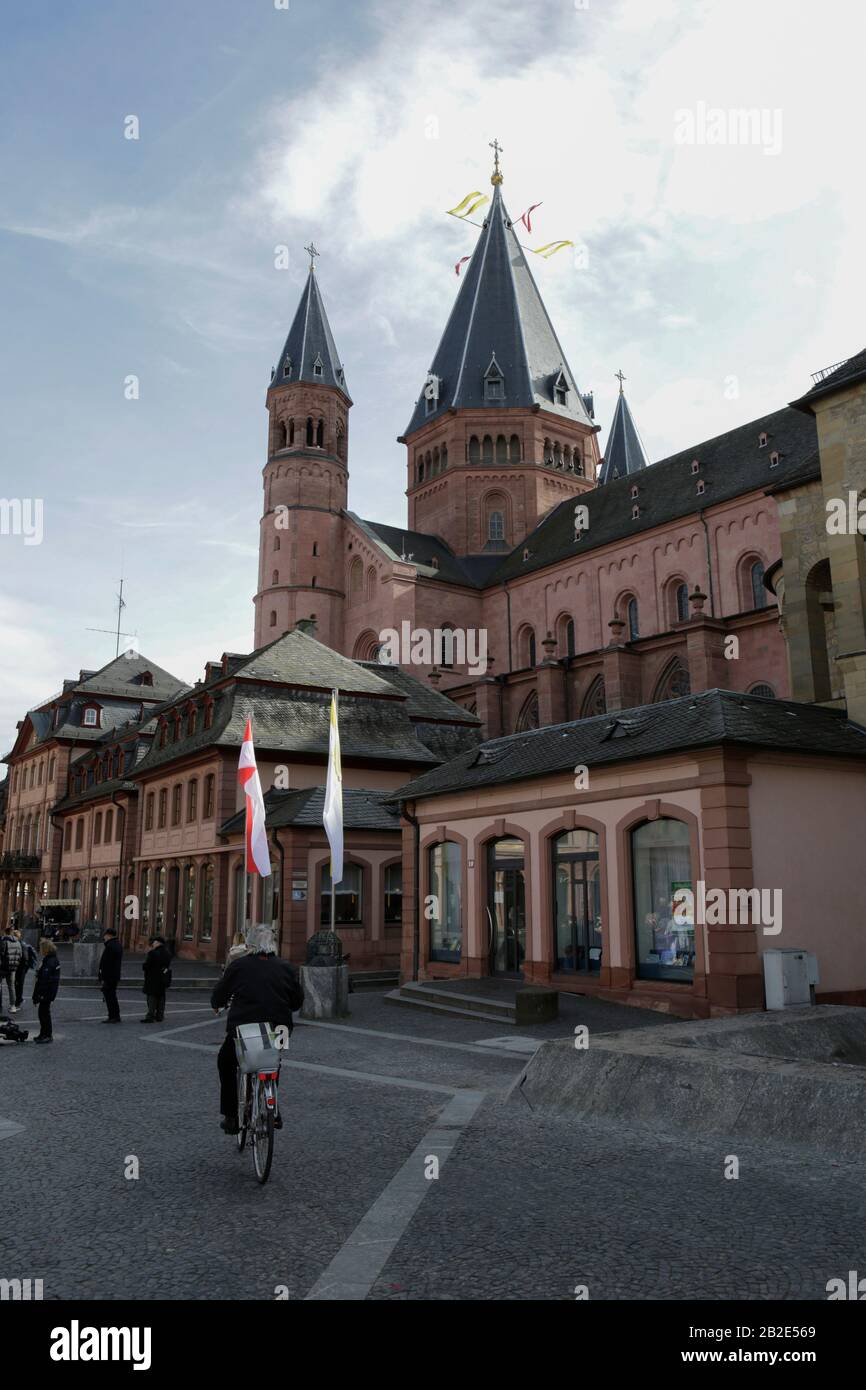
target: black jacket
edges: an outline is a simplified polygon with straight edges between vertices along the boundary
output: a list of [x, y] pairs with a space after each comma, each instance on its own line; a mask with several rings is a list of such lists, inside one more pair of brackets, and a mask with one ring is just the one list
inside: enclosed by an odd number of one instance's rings
[[55, 953], [50, 953], [42, 959], [35, 978], [32, 1002], [36, 1004], [53, 1002], [57, 995], [59, 987], [61, 970], [59, 959]]
[[171, 957], [165, 945], [159, 945], [150, 949], [142, 966], [144, 977], [143, 991], [146, 995], [155, 996], [164, 995], [169, 985], [168, 977], [171, 969]]
[[225, 1007], [231, 999], [226, 1031], [232, 1032], [238, 1024], [257, 1022], [269, 1023], [273, 1026], [285, 1025], [291, 1032], [292, 1026], [292, 1013], [301, 1007], [304, 995], [296, 970], [290, 963], [275, 956], [247, 955], [238, 958], [228, 966], [212, 992], [211, 1005], [216, 1009]]
[[105, 944], [98, 970], [98, 978], [102, 983], [115, 986], [120, 982], [123, 950], [119, 940], [112, 938]]

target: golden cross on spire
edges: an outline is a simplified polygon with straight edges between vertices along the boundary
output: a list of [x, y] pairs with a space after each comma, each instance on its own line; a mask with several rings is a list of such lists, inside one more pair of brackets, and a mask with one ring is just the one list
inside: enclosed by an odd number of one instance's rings
[[493, 142], [489, 142], [491, 147], [494, 151], [494, 170], [490, 180], [493, 185], [500, 185], [503, 181], [503, 177], [500, 170], [499, 157], [503, 150], [496, 137]]
[[314, 271], [314, 261], [320, 254], [315, 246], [315, 243], [311, 240], [310, 245], [303, 247], [310, 257], [310, 270]]
[[616, 379], [618, 379], [619, 383], [619, 392], [621, 396], [623, 393], [623, 383], [626, 378], [620, 369], [617, 373], [614, 374]]

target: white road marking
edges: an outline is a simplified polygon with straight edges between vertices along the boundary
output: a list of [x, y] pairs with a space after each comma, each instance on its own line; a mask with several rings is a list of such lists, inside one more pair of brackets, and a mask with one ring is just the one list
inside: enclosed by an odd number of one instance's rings
[[523, 1037], [506, 1036], [495, 1038], [478, 1040], [476, 1046], [487, 1051], [502, 1051], [524, 1055], [533, 1054], [542, 1044], [541, 1040]]
[[483, 1091], [463, 1091], [455, 1094], [440, 1114], [437, 1125], [426, 1134], [371, 1207], [306, 1296], [306, 1301], [358, 1301], [366, 1298], [433, 1184], [425, 1175], [427, 1160], [434, 1155], [439, 1159], [439, 1173], [456, 1146], [463, 1129], [469, 1124], [485, 1096]]
[[[406, 1042], [423, 1046], [462, 1051], [477, 1055], [489, 1054], [491, 1046], [495, 1043], [526, 1041], [517, 1039], [494, 1039], [489, 1042], [461, 1043], [383, 1031], [337, 1023], [309, 1020], [301, 1020], [296, 1026], [300, 1028], [314, 1027]], [[541, 1044], [536, 1042], [533, 1049]], [[512, 1051], [520, 1049], [511, 1048]]]

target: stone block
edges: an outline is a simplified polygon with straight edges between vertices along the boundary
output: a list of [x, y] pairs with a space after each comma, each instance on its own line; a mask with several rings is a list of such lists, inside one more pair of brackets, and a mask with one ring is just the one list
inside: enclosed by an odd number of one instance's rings
[[302, 1019], [323, 1020], [348, 1017], [349, 974], [348, 965], [338, 966], [301, 966], [300, 976], [305, 995], [301, 1013]]
[[87, 943], [77, 942], [73, 944], [72, 953], [73, 958], [72, 973], [73, 977], [95, 977], [104, 947], [103, 943], [101, 942]]
[[515, 993], [515, 1024], [525, 1026], [555, 1020], [558, 1016], [558, 995], [556, 991], [542, 988], [527, 987], [518, 989]]

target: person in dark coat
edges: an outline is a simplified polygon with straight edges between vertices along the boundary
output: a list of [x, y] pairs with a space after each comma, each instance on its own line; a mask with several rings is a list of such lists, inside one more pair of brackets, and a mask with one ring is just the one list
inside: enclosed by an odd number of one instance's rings
[[[238, 1134], [238, 1116], [237, 1063], [234, 1040], [237, 1026], [246, 1023], [266, 1023], [273, 1027], [284, 1026], [291, 1032], [293, 1027], [292, 1013], [301, 1008], [304, 992], [296, 970], [290, 963], [277, 957], [273, 933], [269, 926], [260, 926], [252, 929], [247, 939], [248, 953], [234, 960], [226, 969], [212, 992], [211, 1005], [216, 1013], [230, 1003], [225, 1040], [217, 1057], [220, 1087], [221, 1128], [228, 1134]], [[278, 1118], [276, 1128], [282, 1125]]]
[[144, 1023], [162, 1022], [164, 1018], [166, 992], [171, 982], [171, 957], [162, 936], [157, 935], [151, 938], [150, 948], [143, 964], [144, 980], [143, 991], [147, 999], [147, 1014], [140, 1021]]
[[30, 943], [24, 940], [21, 929], [17, 927], [15, 934], [20, 942], [22, 949], [22, 958], [17, 967], [15, 977], [15, 984], [16, 988], [15, 1001], [16, 1007], [20, 1008], [23, 1002], [25, 979], [28, 970], [38, 968], [39, 960], [36, 952]]
[[45, 1043], [53, 1041], [51, 1005], [58, 993], [61, 970], [54, 942], [43, 937], [40, 941], [40, 964], [35, 979], [32, 1000], [37, 1008], [40, 1026], [40, 1031], [34, 1041], [38, 1043]]
[[108, 1012], [108, 1017], [101, 1022], [105, 1023], [121, 1023], [121, 1019], [117, 995], [117, 988], [120, 981], [123, 950], [114, 927], [108, 927], [103, 934], [104, 946], [98, 970], [98, 977]]

